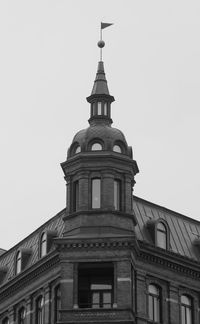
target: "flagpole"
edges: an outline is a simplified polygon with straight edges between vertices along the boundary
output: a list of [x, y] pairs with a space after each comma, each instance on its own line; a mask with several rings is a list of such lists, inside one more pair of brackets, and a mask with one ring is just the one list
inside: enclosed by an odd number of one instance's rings
[[[102, 30], [101, 26], [102, 22], [100, 25], [100, 41], [102, 41]], [[102, 48], [100, 48], [100, 61], [102, 61]]]

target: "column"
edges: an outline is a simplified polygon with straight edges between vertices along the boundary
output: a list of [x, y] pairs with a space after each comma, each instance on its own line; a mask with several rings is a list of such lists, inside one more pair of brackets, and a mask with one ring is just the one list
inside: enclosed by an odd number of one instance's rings
[[117, 272], [116, 276], [117, 284], [117, 306], [120, 307], [132, 309], [132, 281], [131, 266], [130, 261], [120, 261], [122, 262], [117, 262]]

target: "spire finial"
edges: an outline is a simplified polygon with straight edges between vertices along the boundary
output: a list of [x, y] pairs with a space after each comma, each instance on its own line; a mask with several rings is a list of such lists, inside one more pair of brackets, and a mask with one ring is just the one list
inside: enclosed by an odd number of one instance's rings
[[105, 43], [102, 39], [102, 29], [103, 29], [112, 25], [114, 24], [112, 23], [105, 23], [101, 22], [100, 33], [100, 41], [98, 42], [98, 46], [100, 49], [100, 61], [102, 61], [102, 49], [105, 45]]

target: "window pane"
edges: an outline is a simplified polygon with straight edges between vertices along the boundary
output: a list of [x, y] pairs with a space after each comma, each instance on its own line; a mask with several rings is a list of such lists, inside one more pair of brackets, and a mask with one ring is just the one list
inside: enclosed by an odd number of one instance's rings
[[75, 154], [76, 154], [81, 152], [81, 148], [80, 145], [76, 147], [78, 148], [75, 149]]
[[118, 145], [114, 145], [113, 147], [113, 151], [120, 153], [122, 153], [121, 147]]
[[115, 210], [120, 210], [120, 205], [121, 193], [121, 189], [120, 191], [121, 184], [119, 180], [114, 180], [114, 206]]
[[16, 262], [16, 274], [19, 274], [21, 271], [21, 252], [19, 252], [17, 253]]
[[160, 312], [159, 305], [159, 301], [157, 297], [154, 297], [154, 321], [159, 322], [160, 322]]
[[157, 226], [157, 229], [161, 231], [166, 232], [166, 228], [162, 222], [159, 222]]
[[97, 114], [100, 115], [102, 114], [101, 107], [102, 109], [102, 105], [101, 102], [98, 102], [97, 105]]
[[99, 143], [94, 143], [91, 148], [92, 151], [95, 151], [102, 150], [102, 145]]
[[151, 296], [149, 296], [149, 306], [148, 304], [149, 308], [149, 319], [152, 320], [153, 320], [153, 297]]
[[47, 237], [46, 233], [43, 233], [41, 237], [41, 257], [45, 256], [47, 252]]
[[76, 180], [73, 184], [73, 198], [72, 196], [73, 202], [73, 210], [75, 213], [78, 209], [79, 205], [79, 182], [77, 181]]
[[154, 285], [149, 285], [148, 291], [150, 291], [148, 292], [157, 296], [159, 296], [159, 289]]
[[92, 308], [99, 308], [100, 306], [100, 293], [98, 292], [93, 292], [92, 295]]
[[191, 313], [191, 309], [187, 307], [186, 310], [186, 314], [187, 324], [191, 324], [192, 322]]
[[185, 307], [183, 306], [181, 306], [181, 324], [188, 324], [186, 322], [186, 318]]
[[104, 103], [104, 115], [107, 115], [107, 103]]
[[101, 183], [100, 179], [92, 179], [92, 208], [100, 208], [101, 198], [100, 200], [101, 192]]
[[190, 298], [186, 297], [188, 296], [182, 295], [181, 298], [181, 303], [189, 306], [191, 305], [191, 301]]
[[157, 230], [157, 246], [161, 248], [166, 249], [167, 247], [167, 245], [166, 232], [163, 232], [159, 230]]
[[110, 308], [111, 306], [111, 292], [104, 292], [103, 295], [103, 307], [106, 308]]

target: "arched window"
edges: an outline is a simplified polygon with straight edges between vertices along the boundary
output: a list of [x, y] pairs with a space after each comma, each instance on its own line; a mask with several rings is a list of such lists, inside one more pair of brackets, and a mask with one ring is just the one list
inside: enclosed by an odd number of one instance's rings
[[158, 323], [162, 320], [161, 319], [160, 313], [161, 315], [160, 306], [160, 289], [156, 286], [152, 284], [150, 284], [148, 288], [148, 315], [150, 320], [154, 322], [152, 323]]
[[75, 149], [74, 154], [77, 154], [81, 152], [81, 148], [79, 144]]
[[3, 319], [2, 324], [9, 324], [9, 318], [7, 317]]
[[40, 257], [42, 257], [46, 255], [47, 253], [47, 235], [45, 231], [44, 233], [42, 233], [40, 241]]
[[60, 285], [58, 285], [57, 287], [56, 285], [55, 292], [55, 321], [56, 323], [59, 319], [59, 311], [61, 308], [61, 294]]
[[92, 180], [92, 208], [100, 208], [101, 204], [101, 182], [100, 178], [95, 178], [93, 179]]
[[37, 299], [36, 304], [36, 324], [44, 324], [44, 298], [41, 296]]
[[191, 298], [187, 297], [189, 296], [183, 295], [181, 297], [181, 324], [192, 324], [192, 302]]
[[26, 311], [24, 307], [22, 307], [19, 309], [18, 316], [18, 323], [21, 324], [25, 324]]
[[100, 143], [96, 142], [97, 143], [93, 143], [91, 147], [91, 150], [94, 151], [98, 151], [103, 149], [102, 145]]
[[118, 145], [114, 145], [113, 147], [113, 151], [118, 153], [122, 153], [122, 150], [120, 146]]
[[18, 251], [16, 257], [16, 274], [19, 274], [21, 272], [22, 268], [22, 255], [21, 251]]
[[114, 180], [114, 206], [115, 210], [120, 210], [121, 208], [121, 181], [119, 180]]
[[156, 235], [156, 240], [157, 246], [166, 250], [167, 248], [167, 229], [165, 225], [161, 222], [160, 221], [157, 225], [156, 230], [157, 230]]

